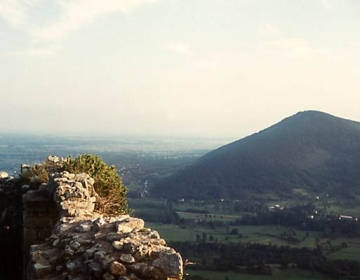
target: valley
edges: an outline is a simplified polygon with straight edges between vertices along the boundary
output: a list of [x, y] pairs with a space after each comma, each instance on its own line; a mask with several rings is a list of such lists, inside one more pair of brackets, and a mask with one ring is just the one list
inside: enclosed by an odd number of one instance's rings
[[[33, 165], [42, 162], [50, 155], [65, 157], [88, 153], [99, 155], [107, 164], [115, 166], [124, 183], [128, 188], [128, 202], [134, 216], [144, 219], [147, 227], [157, 230], [169, 245], [181, 253], [186, 263], [186, 280], [227, 279], [356, 279], [360, 274], [360, 265], [358, 258], [360, 251], [360, 211], [357, 167], [359, 162], [357, 157], [360, 126], [356, 123], [317, 113], [296, 115], [256, 134], [226, 145], [226, 140], [140, 138], [118, 137], [109, 138], [1, 135], [0, 140], [0, 171], [4, 171], [16, 178], [22, 163]], [[5, 238], [8, 234], [8, 219], [1, 220], [1, 234]], [[309, 127], [309, 118], [316, 118], [316, 127]], [[314, 133], [321, 126], [327, 126], [318, 134]], [[334, 131], [346, 132], [345, 138]], [[320, 136], [321, 132], [326, 135], [325, 140]], [[2, 186], [1, 191], [6, 193], [7, 189]]]
[[[271, 206], [266, 208], [260, 207], [260, 202], [241, 201], [241, 205], [247, 205], [245, 209], [237, 209], [228, 201], [188, 201], [170, 202], [166, 200], [150, 199], [129, 199], [130, 206], [134, 206], [134, 216], [146, 217], [146, 226], [158, 230], [163, 237], [186, 258], [195, 264], [188, 266], [187, 273], [194, 279], [222, 279], [220, 278], [205, 278], [208, 270], [220, 272], [219, 277], [231, 279], [249, 279], [249, 273], [254, 276], [250, 279], [257, 279], [254, 274], [258, 274], [259, 279], [288, 279], [291, 270], [298, 277], [290, 279], [307, 279], [316, 275], [321, 271], [328, 275], [316, 276], [316, 279], [331, 279], [336, 273], [342, 274], [338, 271], [323, 271], [320, 263], [336, 262], [340, 260], [344, 260], [357, 262], [360, 251], [360, 226], [356, 219], [359, 212], [359, 206], [345, 207], [343, 211], [354, 216], [352, 221], [339, 220], [340, 214], [335, 214], [333, 206], [340, 210], [345, 201], [340, 202], [328, 201], [327, 207], [321, 202], [315, 198], [310, 201], [276, 201], [271, 203], [280, 203], [284, 206], [276, 210], [271, 210]], [[269, 269], [273, 278], [265, 278], [270, 272], [266, 270], [258, 270], [261, 263], [271, 264]], [[303, 253], [307, 263], [301, 263], [299, 259]], [[253, 262], [254, 270], [249, 269], [249, 260]], [[260, 220], [255, 217], [267, 215], [267, 219]], [[272, 216], [276, 216], [275, 222], [268, 218]], [[317, 215], [308, 215], [306, 208], [310, 212]], [[252, 252], [251, 258], [248, 254], [248, 250]], [[309, 259], [313, 260], [313, 264], [308, 263]], [[246, 254], [245, 259], [240, 258]], [[300, 268], [303, 273], [298, 273]]]

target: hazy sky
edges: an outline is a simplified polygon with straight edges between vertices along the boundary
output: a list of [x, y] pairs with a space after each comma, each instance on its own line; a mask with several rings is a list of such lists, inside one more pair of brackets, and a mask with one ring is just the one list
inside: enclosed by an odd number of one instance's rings
[[296, 112], [310, 109], [323, 111], [337, 116], [360, 121], [360, 1], [356, 0], [59, 0], [0, 0], [0, 119], [0, 131], [63, 133], [82, 133], [220, 137], [238, 139], [267, 127]]

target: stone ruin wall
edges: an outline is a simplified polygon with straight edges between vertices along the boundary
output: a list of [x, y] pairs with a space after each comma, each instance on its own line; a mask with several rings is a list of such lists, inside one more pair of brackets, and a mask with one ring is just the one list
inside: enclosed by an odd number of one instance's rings
[[24, 262], [27, 266], [24, 275], [24, 279], [61, 279], [78, 280], [93, 279], [116, 280], [161, 279], [183, 279], [183, 264], [181, 256], [174, 249], [167, 247], [165, 242], [156, 231], [146, 228], [143, 220], [124, 215], [115, 217], [107, 217], [95, 212], [94, 207], [96, 200], [96, 194], [93, 186], [94, 180], [86, 174], [73, 174], [66, 172], [54, 174], [50, 180], [49, 184], [42, 184], [38, 190], [29, 190], [24, 196], [24, 233], [23, 246], [24, 252], [31, 252], [24, 256]]
[[[41, 191], [29, 191], [24, 195], [23, 202], [24, 207], [23, 214], [23, 260], [23, 264], [27, 264], [29, 261], [29, 254], [30, 246], [34, 244], [40, 244], [44, 242], [46, 238], [50, 236], [54, 227], [56, 223], [59, 219], [59, 216], [56, 205], [49, 197], [48, 193]], [[24, 271], [24, 279], [27, 279], [26, 272], [26, 265]]]

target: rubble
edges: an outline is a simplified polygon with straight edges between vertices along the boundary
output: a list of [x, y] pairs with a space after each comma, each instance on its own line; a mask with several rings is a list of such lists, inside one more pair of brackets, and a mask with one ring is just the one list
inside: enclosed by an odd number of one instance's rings
[[[181, 256], [173, 249], [166, 246], [165, 240], [160, 238], [159, 234], [154, 230], [146, 228], [143, 220], [125, 215], [114, 217], [107, 217], [93, 211], [96, 200], [96, 193], [93, 188], [94, 180], [86, 174], [71, 174], [67, 172], [55, 173], [47, 186], [42, 187], [42, 192], [47, 192], [50, 200], [55, 202], [59, 213], [59, 219], [50, 235], [43, 244], [31, 245], [30, 250], [30, 259], [27, 274], [27, 279], [75, 279], [79, 280], [92, 279], [145, 279], [170, 280], [183, 279], [183, 264]], [[24, 199], [35, 199], [36, 195], [29, 193]]]

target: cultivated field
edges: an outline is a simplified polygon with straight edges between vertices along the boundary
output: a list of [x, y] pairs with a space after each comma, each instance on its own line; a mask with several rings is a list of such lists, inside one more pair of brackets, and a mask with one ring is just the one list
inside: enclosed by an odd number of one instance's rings
[[[173, 202], [169, 204], [165, 200], [147, 199], [140, 199], [133, 205], [140, 206], [142, 213], [158, 212], [160, 216], [169, 211], [177, 212], [179, 223], [149, 222], [147, 218], [146, 227], [157, 230], [168, 243], [175, 242], [199, 242], [228, 244], [243, 243], [254, 243], [267, 245], [286, 246], [297, 248], [307, 248], [314, 249], [321, 246], [324, 257], [329, 260], [359, 260], [360, 252], [360, 238], [342, 235], [325, 238], [324, 231], [301, 230], [297, 227], [293, 227], [278, 225], [238, 225], [235, 221], [245, 215], [254, 215], [254, 212], [239, 212], [231, 211], [231, 207], [226, 203], [195, 201], [184, 203]], [[284, 270], [278, 265], [270, 265], [273, 275], [255, 275], [246, 273], [246, 268], [236, 271], [228, 271], [224, 272], [216, 271], [191, 270], [191, 266], [185, 271], [192, 277], [198, 275], [204, 279], [218, 280], [257, 279], [261, 280], [276, 279], [333, 279], [316, 271], [304, 270], [290, 267]], [[326, 207], [327, 212], [345, 213], [353, 215], [357, 213], [357, 206], [353, 207], [339, 203], [332, 203]], [[293, 236], [299, 241], [293, 242], [285, 237]], [[318, 202], [318, 208], [322, 209], [321, 202]], [[290, 204], [297, 203], [291, 200]], [[342, 209], [342, 205], [347, 206]], [[136, 208], [134, 214], [136, 215]]]

